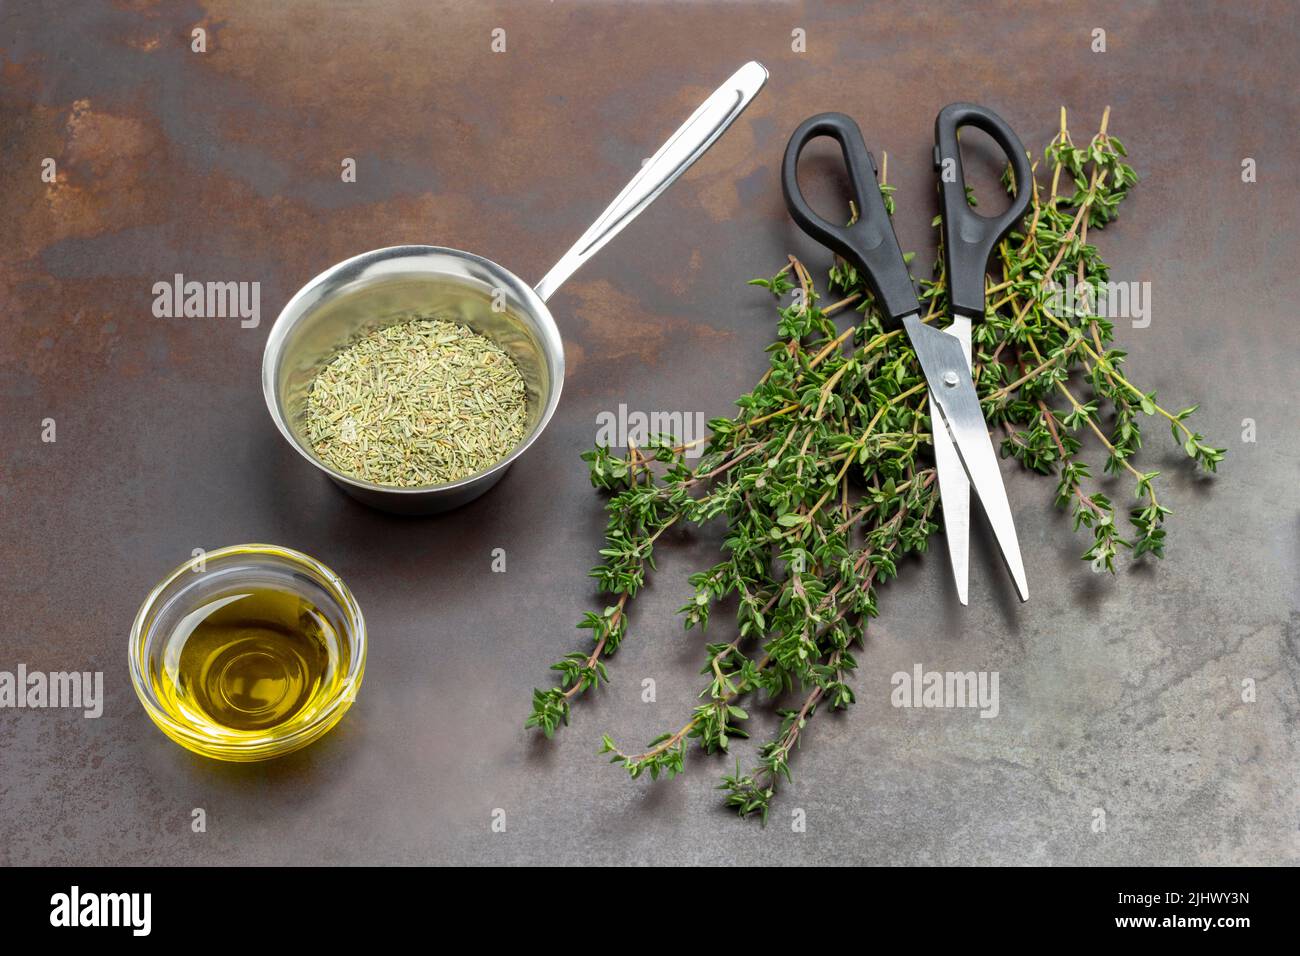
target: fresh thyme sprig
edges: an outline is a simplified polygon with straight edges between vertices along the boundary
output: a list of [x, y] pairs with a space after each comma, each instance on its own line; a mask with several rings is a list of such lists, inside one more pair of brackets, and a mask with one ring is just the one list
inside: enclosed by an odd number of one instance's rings
[[[844, 708], [855, 700], [847, 680], [857, 665], [852, 650], [877, 612], [877, 587], [896, 575], [903, 555], [925, 550], [936, 525], [937, 483], [923, 448], [931, 443], [925, 383], [905, 335], [885, 329], [854, 267], [836, 261], [829, 283], [842, 297], [823, 308], [807, 268], [793, 258], [776, 276], [752, 282], [768, 289], [781, 305], [768, 369], [752, 392], [739, 398], [737, 417], [712, 421], [703, 454], [693, 468], [686, 461], [688, 447], [665, 435], [622, 455], [602, 445], [584, 453], [594, 487], [610, 493], [603, 562], [590, 573], [616, 602], [578, 625], [592, 632], [593, 647], [555, 663], [560, 686], [536, 690], [527, 724], [550, 735], [570, 717], [572, 701], [609, 678], [604, 663], [626, 637], [628, 609], [654, 565], [654, 544], [671, 526], [725, 520], [724, 560], [688, 577], [695, 594], [680, 610], [686, 628], [706, 628], [717, 602], [735, 598], [736, 633], [731, 641], [707, 643], [702, 701], [683, 725], [631, 753], [604, 736], [602, 750], [634, 777], [679, 774], [691, 740], [706, 753], [727, 752], [733, 739], [746, 737], [744, 700], [760, 692], [773, 701], [793, 697], [776, 736], [759, 748], [757, 766], [723, 777], [727, 806], [765, 818], [810, 720], [821, 707]], [[1167, 508], [1156, 496], [1157, 472], [1141, 472], [1132, 461], [1141, 445], [1141, 417], [1162, 417], [1195, 464], [1212, 472], [1224, 455], [1186, 424], [1195, 406], [1171, 414], [1125, 376], [1123, 352], [1112, 346], [1113, 325], [1090, 307], [1109, 273], [1087, 233], [1105, 227], [1136, 180], [1121, 143], [1107, 132], [1109, 110], [1086, 148], [1073, 145], [1062, 109], [1060, 130], [1044, 152], [1051, 186], [1033, 184], [1027, 220], [999, 247], [986, 322], [976, 326], [974, 375], [989, 422], [1004, 433], [1002, 451], [1037, 473], [1059, 475], [1056, 500], [1092, 538], [1084, 559], [1113, 572], [1119, 551], [1163, 557]], [[1114, 508], [1079, 457], [1086, 432], [1106, 452], [1105, 472], [1133, 477], [1137, 502], [1128, 515], [1134, 538], [1122, 537]], [[926, 322], [947, 314], [941, 256], [934, 280], [921, 283]], [[1084, 307], [1056, 309], [1053, 290], [1069, 275]], [[832, 317], [853, 309], [853, 327], [839, 332]], [[892, 194], [882, 166], [882, 189], [892, 213]]]

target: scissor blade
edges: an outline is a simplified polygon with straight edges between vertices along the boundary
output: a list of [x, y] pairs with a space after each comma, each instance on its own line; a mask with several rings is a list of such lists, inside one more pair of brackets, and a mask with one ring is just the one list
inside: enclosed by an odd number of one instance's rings
[[1028, 600], [1026, 579], [1014, 524], [999, 466], [966, 361], [962, 343], [955, 337], [925, 325], [914, 313], [904, 318], [903, 323], [927, 380], [932, 407], [937, 405], [967, 477], [987, 514], [1004, 561], [1022, 601]]
[[[939, 411], [932, 409], [933, 439], [941, 501], [944, 518], [944, 533], [956, 590], [960, 603], [964, 606], [968, 604], [970, 502], [970, 486], [960, 459]], [[958, 315], [943, 332], [961, 342], [968, 369], [971, 361], [970, 344], [970, 319]]]

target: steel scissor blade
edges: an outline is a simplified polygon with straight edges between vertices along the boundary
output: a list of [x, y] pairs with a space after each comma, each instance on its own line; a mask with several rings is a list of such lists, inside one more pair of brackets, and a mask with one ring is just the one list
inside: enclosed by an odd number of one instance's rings
[[[967, 364], [962, 343], [954, 336], [924, 324], [915, 313], [902, 319], [927, 381], [932, 408], [938, 407], [941, 419], [932, 426], [937, 431], [941, 424], [946, 426], [964, 470], [988, 517], [1004, 561], [1022, 601], [1028, 600], [1026, 579], [1014, 524], [999, 466]], [[949, 506], [944, 501], [945, 515]]]
[[[933, 441], [944, 520], [944, 533], [958, 599], [963, 606], [968, 604], [970, 502], [970, 485], [954, 444], [946, 426], [940, 427], [941, 413], [932, 410], [931, 417], [937, 421], [933, 431]], [[953, 321], [943, 332], [961, 342], [967, 367], [971, 366], [971, 323], [969, 318], [955, 315]]]

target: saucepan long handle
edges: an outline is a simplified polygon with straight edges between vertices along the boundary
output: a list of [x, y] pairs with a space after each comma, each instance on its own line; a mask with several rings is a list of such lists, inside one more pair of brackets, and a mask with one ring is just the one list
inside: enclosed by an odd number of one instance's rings
[[761, 64], [751, 61], [740, 68], [700, 106], [639, 171], [593, 224], [536, 286], [535, 291], [544, 302], [580, 267], [654, 200], [710, 147], [743, 111], [767, 80], [768, 73]]

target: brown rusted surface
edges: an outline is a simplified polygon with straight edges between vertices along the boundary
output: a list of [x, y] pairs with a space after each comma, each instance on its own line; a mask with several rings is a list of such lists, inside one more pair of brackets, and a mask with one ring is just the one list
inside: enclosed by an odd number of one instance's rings
[[[56, 14], [22, 3], [0, 14], [0, 543], [0, 669], [103, 669], [109, 698], [99, 721], [54, 711], [0, 711], [0, 863], [631, 861], [1069, 862], [1295, 862], [1297, 627], [1294, 517], [1297, 211], [1297, 30], [1288, 4], [1052, 4], [1027, 14], [1022, 5], [864, 4], [82, 3]], [[633, 742], [678, 725], [698, 692], [699, 639], [673, 619], [689, 571], [715, 559], [715, 537], [677, 538], [640, 605], [608, 690], [575, 712], [574, 725], [549, 745], [523, 732], [529, 694], [554, 658], [582, 644], [573, 623], [598, 601], [587, 578], [604, 518], [577, 455], [594, 440], [597, 413], [618, 408], [724, 414], [761, 372], [774, 314], [748, 277], [773, 273], [793, 251], [822, 274], [828, 259], [788, 222], [776, 175], [787, 134], [808, 113], [837, 108], [856, 117], [897, 185], [899, 238], [924, 260], [933, 254], [932, 117], [955, 98], [995, 107], [1039, 153], [1066, 104], [1077, 136], [1093, 130], [1106, 104], [1143, 180], [1117, 225], [1096, 238], [1117, 279], [1152, 282], [1152, 327], [1119, 332], [1136, 376], [1176, 404], [1202, 399], [1201, 428], [1230, 449], [1222, 477], [1196, 481], [1153, 428], [1147, 458], [1169, 478], [1170, 561], [1101, 580], [1076, 559], [1083, 546], [1051, 506], [1052, 482], [1018, 474], [1010, 480], [1034, 601], [1016, 608], [986, 543], [976, 540], [970, 611], [955, 607], [939, 555], [913, 565], [886, 591], [858, 677], [859, 704], [843, 719], [816, 720], [767, 832], [718, 809], [719, 762], [692, 755], [683, 780], [632, 784], [592, 755], [603, 731]], [[753, 57], [771, 70], [769, 87], [711, 152], [550, 302], [566, 338], [571, 376], [551, 430], [491, 495], [442, 519], [403, 521], [364, 510], [299, 461], [272, 428], [258, 389], [261, 347], [279, 306], [320, 269], [363, 250], [413, 241], [470, 249], [538, 279], [659, 143], [730, 70]], [[124, 650], [132, 616], [149, 587], [193, 550], [258, 539], [320, 556], [349, 581], [372, 626], [369, 670], [356, 708], [320, 745], [267, 766], [220, 766], [182, 752], [151, 726], [130, 690]], [[888, 676], [917, 662], [942, 670], [992, 669], [1002, 673], [1002, 718], [891, 709]], [[155, 319], [151, 287], [178, 272], [188, 279], [261, 282], [261, 326], [244, 330], [235, 319]], [[808, 833], [793, 838], [782, 821], [794, 806], [808, 811]], [[1088, 830], [1093, 807], [1111, 814], [1108, 836]], [[194, 26], [208, 30], [208, 53], [189, 50]], [[358, 160], [358, 182], [340, 182], [342, 158]], [[207, 809], [208, 833], [191, 833], [192, 808]], [[1245, 156], [1258, 161], [1259, 183], [1240, 182]], [[493, 809], [507, 810], [507, 834], [490, 834]], [[507, 573], [489, 572], [495, 547], [508, 550]], [[658, 702], [641, 702], [642, 678], [657, 679]], [[1245, 677], [1259, 682], [1257, 703], [1239, 699]], [[791, 52], [792, 29], [807, 30], [807, 53]], [[1240, 442], [1243, 418], [1256, 420], [1258, 442]], [[1090, 52], [1095, 27], [1107, 30], [1107, 53]], [[495, 27], [506, 29], [507, 52], [490, 52]], [[57, 421], [57, 442], [40, 441], [44, 418]]]

